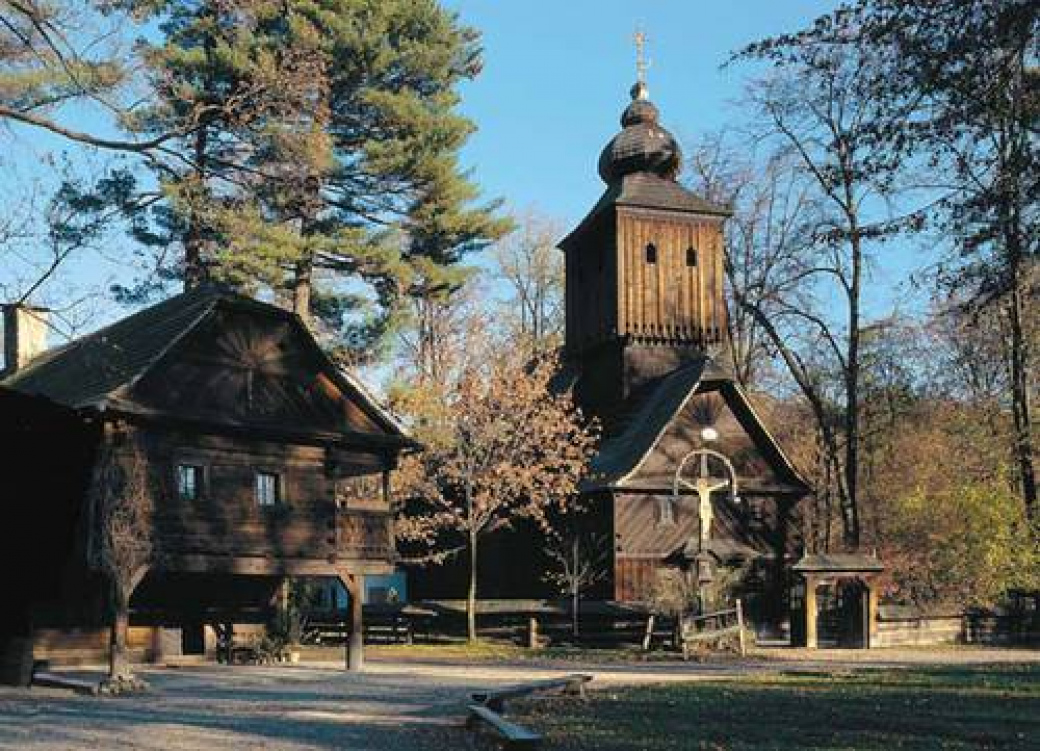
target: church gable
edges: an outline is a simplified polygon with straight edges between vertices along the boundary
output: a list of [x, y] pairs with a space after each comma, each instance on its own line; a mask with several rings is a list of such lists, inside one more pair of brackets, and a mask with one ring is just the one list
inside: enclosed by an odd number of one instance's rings
[[700, 382], [677, 411], [669, 419], [650, 450], [624, 479], [621, 485], [636, 488], [671, 488], [676, 467], [689, 452], [707, 445], [701, 434], [705, 427], [713, 427], [719, 436], [709, 444], [711, 448], [730, 458], [737, 473], [742, 492], [805, 492], [806, 486], [766, 429], [739, 388], [729, 381]]
[[120, 400], [127, 407], [220, 423], [285, 428], [296, 432], [390, 434], [395, 432], [360, 393], [352, 393], [348, 383], [344, 382], [295, 318], [269, 310], [219, 304], [140, 378], [125, 389]]

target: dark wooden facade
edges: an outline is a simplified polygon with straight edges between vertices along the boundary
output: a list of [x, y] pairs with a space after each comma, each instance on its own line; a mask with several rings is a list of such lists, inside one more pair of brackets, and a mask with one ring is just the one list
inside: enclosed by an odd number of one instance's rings
[[664, 344], [705, 346], [721, 342], [725, 326], [721, 218], [713, 215], [618, 205], [595, 216], [561, 244], [566, 254], [566, 347], [571, 351], [581, 351], [624, 337], [636, 341]]
[[[22, 501], [54, 509], [46, 520], [37, 516], [3, 529], [8, 539], [47, 540], [51, 529], [62, 529], [60, 541], [49, 547], [24, 594], [21, 621], [30, 620], [35, 628], [82, 628], [105, 623], [104, 583], [89, 563], [101, 523], [88, 491], [94, 461], [108, 453], [138, 452], [146, 461], [155, 499], [151, 533], [156, 553], [130, 604], [137, 618], [190, 630], [260, 614], [285, 576], [340, 577], [350, 590], [358, 619], [363, 576], [392, 572], [394, 556], [387, 480], [401, 450], [411, 443], [359, 384], [333, 366], [297, 317], [278, 308], [214, 289], [200, 289], [172, 298], [69, 345], [34, 358], [3, 381], [6, 399], [0, 401], [3, 440], [34, 440], [38, 449], [48, 442], [61, 449], [47, 454], [51, 472], [72, 478], [59, 492], [38, 481], [40, 469], [5, 456], [5, 475], [17, 477]], [[176, 478], [182, 467], [193, 467], [194, 493], [182, 494]], [[260, 474], [270, 487], [261, 504]]]

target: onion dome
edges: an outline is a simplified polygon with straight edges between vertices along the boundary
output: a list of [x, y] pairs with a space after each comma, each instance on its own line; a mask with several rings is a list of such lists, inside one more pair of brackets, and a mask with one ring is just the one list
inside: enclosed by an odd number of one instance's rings
[[606, 146], [600, 156], [598, 168], [600, 176], [606, 183], [611, 184], [630, 174], [639, 173], [649, 173], [671, 180], [676, 180], [681, 164], [681, 151], [673, 135], [659, 125], [659, 112], [655, 105], [649, 101], [647, 87], [640, 81], [631, 90], [632, 101], [621, 116], [622, 130]]

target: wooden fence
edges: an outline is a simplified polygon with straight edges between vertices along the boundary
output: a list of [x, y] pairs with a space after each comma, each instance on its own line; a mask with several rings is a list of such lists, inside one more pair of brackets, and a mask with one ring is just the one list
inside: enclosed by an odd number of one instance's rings
[[688, 659], [691, 648], [698, 644], [707, 643], [715, 643], [735, 636], [738, 642], [740, 654], [746, 656], [746, 644], [745, 625], [742, 602], [738, 599], [734, 608], [700, 615], [684, 615], [680, 621], [680, 638], [683, 658]]

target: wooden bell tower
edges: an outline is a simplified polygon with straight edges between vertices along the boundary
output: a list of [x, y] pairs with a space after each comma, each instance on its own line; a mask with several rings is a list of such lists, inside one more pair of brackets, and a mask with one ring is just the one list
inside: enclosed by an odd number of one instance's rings
[[599, 159], [599, 173], [608, 187], [592, 211], [560, 245], [566, 256], [566, 351], [581, 373], [577, 393], [580, 403], [596, 412], [608, 411], [610, 404], [627, 399], [634, 389], [724, 344], [726, 325], [722, 223], [731, 214], [727, 208], [710, 203], [678, 184], [681, 153], [675, 138], [659, 124], [658, 110], [650, 101], [642, 75], [631, 91], [632, 100], [621, 117], [622, 130], [607, 144]]

